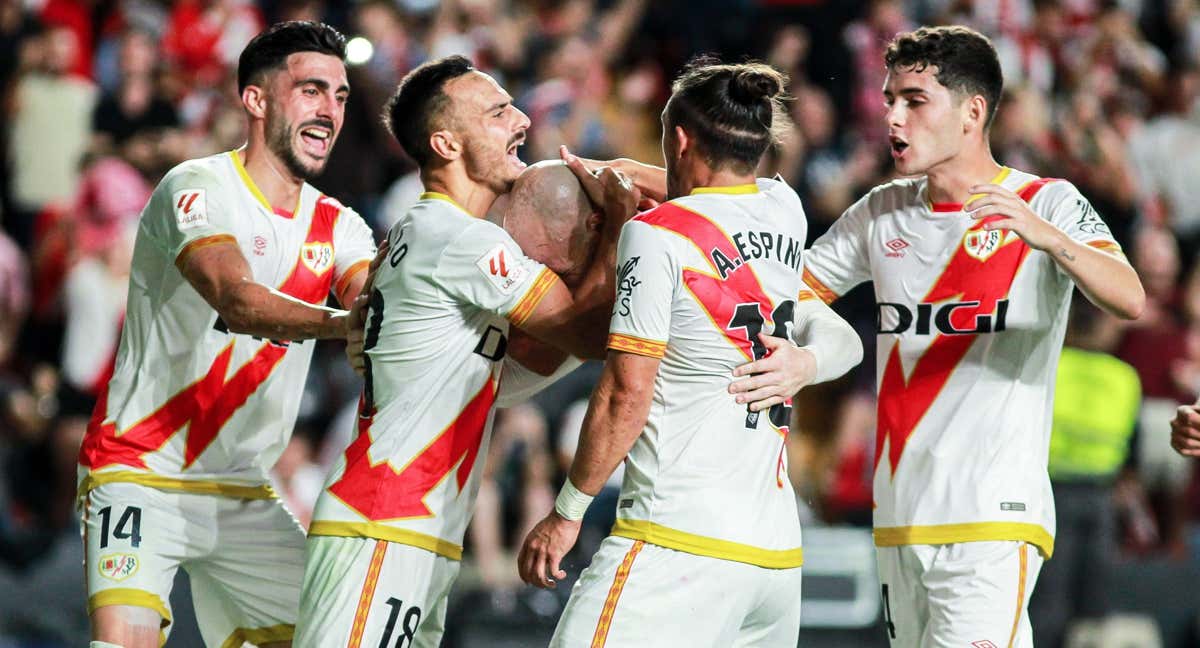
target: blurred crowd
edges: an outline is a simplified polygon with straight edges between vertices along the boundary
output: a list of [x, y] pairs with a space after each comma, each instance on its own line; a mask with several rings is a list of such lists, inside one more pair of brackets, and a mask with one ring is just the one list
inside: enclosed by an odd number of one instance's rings
[[[1194, 561], [1200, 553], [1200, 471], [1168, 449], [1166, 424], [1176, 403], [1192, 403], [1200, 389], [1200, 6], [1196, 0], [437, 0], [0, 0], [0, 465], [0, 582], [31, 583], [54, 578], [56, 546], [78, 542], [74, 504], [76, 452], [97, 394], [110, 373], [123, 317], [129, 260], [139, 211], [162, 174], [180, 161], [236, 148], [244, 142], [244, 121], [236, 92], [235, 65], [243, 45], [268, 23], [294, 19], [323, 20], [352, 37], [348, 70], [352, 92], [342, 133], [318, 188], [360, 211], [380, 236], [421, 190], [412, 165], [385, 131], [377, 115], [403, 74], [428, 58], [464, 53], [503, 84], [534, 122], [521, 155], [529, 162], [553, 157], [562, 142], [581, 155], [659, 161], [659, 115], [674, 74], [696, 52], [765, 60], [789, 74], [793, 127], [760, 174], [780, 174], [802, 194], [814, 239], [868, 188], [891, 178], [881, 95], [883, 50], [894, 33], [923, 24], [965, 23], [991, 36], [1001, 55], [1007, 85], [991, 140], [1000, 163], [1075, 183], [1105, 219], [1142, 278], [1148, 294], [1146, 314], [1137, 322], [1089, 321], [1109, 334], [1073, 337], [1135, 370], [1139, 404], [1121, 434], [1120, 457], [1101, 477], [1118, 521], [1108, 532], [1118, 557], [1157, 556]], [[497, 591], [516, 587], [513, 546], [550, 506], [572, 452], [596, 368], [587, 366], [531, 404], [500, 413], [470, 545], [466, 580]], [[789, 445], [790, 470], [805, 523], [869, 526], [875, 437], [873, 298], [861, 287], [835, 306], [863, 335], [867, 359], [851, 376], [801, 393]], [[326, 470], [349, 439], [358, 384], [336, 342], [319, 344], [296, 433], [274, 473], [279, 489], [304, 523]], [[0, 643], [76, 644], [82, 621], [15, 615], [6, 608], [0, 615]], [[605, 534], [613, 512], [597, 505], [588, 520], [593, 543]], [[591, 555], [585, 533], [579, 556]]]

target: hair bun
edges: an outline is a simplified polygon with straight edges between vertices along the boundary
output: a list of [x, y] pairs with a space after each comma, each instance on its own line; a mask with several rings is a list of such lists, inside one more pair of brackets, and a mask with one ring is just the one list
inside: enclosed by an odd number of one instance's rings
[[730, 96], [736, 101], [746, 104], [756, 104], [765, 99], [772, 99], [782, 93], [783, 85], [782, 76], [772, 68], [764, 65], [747, 66], [735, 72], [730, 82]]

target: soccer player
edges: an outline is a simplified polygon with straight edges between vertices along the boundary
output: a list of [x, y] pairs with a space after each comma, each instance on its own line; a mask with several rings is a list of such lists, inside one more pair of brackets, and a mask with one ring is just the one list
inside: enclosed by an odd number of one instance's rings
[[826, 313], [836, 324], [821, 340], [818, 381], [840, 376], [862, 357], [858, 336], [803, 286], [800, 276], [807, 225], [798, 195], [779, 179], [755, 179], [754, 168], [785, 122], [779, 100], [785, 79], [763, 64], [724, 65], [700, 59], [676, 80], [662, 117], [667, 201], [635, 217], [622, 231], [618, 254], [619, 284], [608, 340], [608, 358], [591, 401], [569, 477], [552, 511], [527, 537], [518, 560], [525, 582], [548, 588], [565, 575], [558, 562], [575, 543], [586, 507], [621, 461], [627, 462], [616, 523], [574, 588], [551, 646], [750, 646], [794, 646], [799, 628], [802, 551], [799, 519], [784, 456], [791, 408], [785, 401], [759, 413], [735, 402], [726, 392], [734, 368], [791, 344], [793, 322], [808, 322], [814, 313]]
[[131, 271], [127, 315], [113, 378], [100, 398], [78, 458], [93, 647], [153, 648], [161, 644], [171, 621], [169, 593], [177, 568], [188, 570], [200, 630], [206, 645], [289, 645], [298, 608], [305, 534], [269, 487], [267, 472], [289, 441], [316, 339], [346, 336], [346, 313], [323, 308], [330, 292], [345, 306], [357, 297], [375, 248], [370, 230], [358, 215], [305, 182], [323, 169], [342, 125], [347, 88], [344, 36], [326, 25], [290, 21], [272, 26], [249, 42], [238, 62], [238, 83], [250, 128], [245, 148], [183, 163], [166, 174], [142, 212]]
[[[524, 345], [533, 361], [564, 352], [580, 358], [601, 358], [614, 289], [616, 235], [637, 204], [638, 195], [610, 169], [593, 178], [577, 161], [573, 167], [593, 202], [604, 208], [598, 251], [573, 292], [550, 269], [525, 255], [506, 230], [483, 218], [497, 196], [507, 192], [525, 167], [516, 154], [530, 122], [500, 86], [461, 55], [429, 61], [406, 76], [384, 110], [392, 134], [417, 164], [426, 193], [389, 231], [387, 256], [373, 277], [365, 330], [365, 386], [359, 414], [359, 433], [332, 470], [316, 506], [310, 530], [296, 643], [303, 646], [437, 646], [443, 636], [447, 594], [458, 572], [462, 541], [478, 489], [495, 406], [524, 395], [528, 385], [548, 378], [507, 358], [511, 325], [562, 350], [552, 353]], [[564, 361], [548, 379], [555, 378], [574, 364]]]
[[[805, 255], [805, 281], [828, 303], [863, 281], [873, 280], [880, 315], [877, 364], [879, 397], [874, 486], [874, 531], [886, 624], [892, 646], [1032, 646], [1026, 606], [1040, 566], [1053, 552], [1054, 512], [1047, 466], [1054, 380], [1073, 284], [1100, 308], [1125, 319], [1137, 318], [1145, 304], [1143, 287], [1097, 212], [1070, 182], [1033, 175], [998, 164], [991, 155], [988, 134], [1002, 90], [1002, 76], [995, 49], [986, 37], [965, 27], [935, 27], [899, 34], [887, 48], [884, 95], [889, 139], [896, 170], [907, 177], [877, 187], [851, 207]], [[661, 169], [625, 160], [617, 165], [650, 197], [665, 184]]]
[[1200, 457], [1200, 401], [1196, 404], [1180, 406], [1177, 410], [1176, 416], [1171, 422], [1172, 433], [1171, 438], [1172, 447], [1181, 455], [1193, 457]]

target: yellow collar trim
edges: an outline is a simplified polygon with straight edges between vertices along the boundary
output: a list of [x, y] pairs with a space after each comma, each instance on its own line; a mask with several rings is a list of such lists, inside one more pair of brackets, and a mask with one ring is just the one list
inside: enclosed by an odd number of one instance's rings
[[419, 196], [419, 200], [423, 200], [428, 199], [445, 201], [467, 214], [473, 217], [476, 217], [469, 212], [458, 203], [454, 199], [445, 193], [425, 191]]
[[229, 154], [237, 172], [246, 186], [259, 203], [270, 212], [274, 212], [273, 208], [248, 173], [241, 160], [237, 150], [231, 150]]
[[727, 194], [731, 195], [752, 194], [759, 193], [759, 187], [754, 183], [740, 185], [724, 186], [698, 187], [693, 189], [689, 195], [706, 194]]
[[[983, 197], [983, 194], [975, 194], [971, 196], [961, 205], [956, 205], [952, 203], [939, 204], [941, 208], [935, 207], [935, 205], [929, 198], [928, 182], [925, 187], [926, 197], [926, 206], [932, 211], [954, 211], [948, 208], [958, 207], [958, 210], [966, 210], [966, 206], [976, 199]], [[999, 172], [990, 180], [986, 184], [1002, 184], [1008, 177], [1011, 173], [1012, 169], [1003, 165]]]

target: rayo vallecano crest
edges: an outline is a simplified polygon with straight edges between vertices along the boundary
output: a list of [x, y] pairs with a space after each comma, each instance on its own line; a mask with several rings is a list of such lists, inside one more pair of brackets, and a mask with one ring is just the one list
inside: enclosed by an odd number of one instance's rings
[[300, 254], [301, 260], [311, 271], [315, 275], [320, 276], [333, 265], [333, 249], [331, 244], [327, 242], [309, 242], [302, 245]]
[[971, 256], [983, 262], [992, 255], [1004, 244], [1006, 232], [1001, 230], [979, 230], [971, 229], [964, 235], [963, 246], [966, 252]]

